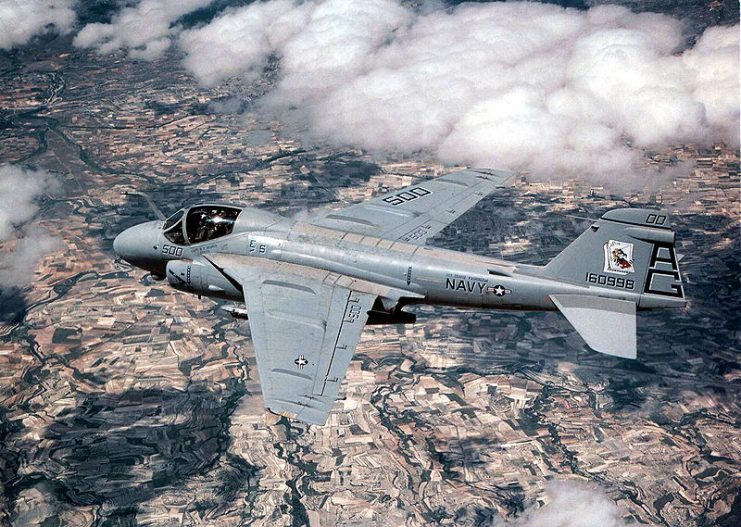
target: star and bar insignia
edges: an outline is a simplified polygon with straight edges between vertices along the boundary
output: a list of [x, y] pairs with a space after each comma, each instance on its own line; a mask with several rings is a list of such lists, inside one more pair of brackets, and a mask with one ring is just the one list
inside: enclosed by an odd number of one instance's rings
[[511, 293], [512, 292], [511, 290], [504, 287], [500, 284], [497, 285], [492, 287], [491, 286], [487, 288], [487, 293], [491, 294], [492, 293], [496, 295], [497, 296], [501, 297]]
[[294, 362], [299, 368], [299, 369], [303, 369], [308, 363], [308, 361], [302, 353]]

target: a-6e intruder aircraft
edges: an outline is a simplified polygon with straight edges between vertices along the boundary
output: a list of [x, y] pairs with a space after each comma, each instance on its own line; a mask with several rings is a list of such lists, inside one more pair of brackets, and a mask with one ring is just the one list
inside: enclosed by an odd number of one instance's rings
[[302, 220], [289, 219], [264, 210], [228, 204], [206, 203], [180, 210], [165, 221], [151, 221], [127, 229], [114, 240], [116, 255], [160, 278], [166, 276], [172, 287], [185, 292], [246, 303], [246, 310], [234, 308], [231, 313], [249, 320], [266, 409], [312, 424], [325, 424], [365, 324], [414, 323], [415, 315], [401, 310], [404, 306], [418, 303], [509, 310], [560, 310], [593, 350], [618, 357], [636, 358], [636, 309], [685, 306], [684, 294], [668, 216], [658, 211], [639, 209], [618, 209], [607, 212], [546, 266], [534, 266], [425, 246], [425, 242], [494, 190], [508, 185], [515, 177], [511, 172], [467, 169], [413, 185], [364, 202]]

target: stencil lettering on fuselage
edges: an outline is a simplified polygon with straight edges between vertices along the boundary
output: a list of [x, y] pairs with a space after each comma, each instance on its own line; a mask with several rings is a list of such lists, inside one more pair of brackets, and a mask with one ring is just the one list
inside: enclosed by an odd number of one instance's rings
[[466, 292], [467, 293], [483, 294], [485, 288], [487, 283], [486, 281], [455, 278], [447, 278], [445, 288], [449, 290]]

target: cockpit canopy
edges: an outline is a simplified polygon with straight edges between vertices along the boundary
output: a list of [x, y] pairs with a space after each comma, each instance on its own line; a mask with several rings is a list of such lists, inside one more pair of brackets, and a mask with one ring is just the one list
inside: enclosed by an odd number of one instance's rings
[[222, 205], [199, 205], [186, 209], [181, 209], [165, 221], [163, 228], [165, 237], [173, 243], [181, 245], [203, 243], [229, 234], [233, 231], [235, 222], [242, 210], [240, 208]]
[[166, 220], [163, 226], [164, 236], [170, 241], [176, 244], [182, 245], [186, 244], [183, 232], [182, 219], [186, 209], [180, 209]]

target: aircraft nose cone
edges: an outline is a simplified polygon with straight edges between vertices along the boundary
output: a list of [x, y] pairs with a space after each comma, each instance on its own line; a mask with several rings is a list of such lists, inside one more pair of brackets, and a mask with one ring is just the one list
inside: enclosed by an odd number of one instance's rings
[[117, 256], [129, 262], [136, 254], [138, 245], [137, 240], [138, 236], [136, 234], [137, 227], [133, 227], [123, 231], [114, 239], [113, 248]]
[[145, 223], [128, 228], [121, 233], [114, 239], [113, 248], [117, 256], [133, 265], [144, 268], [148, 268], [147, 262], [152, 258], [152, 246], [156, 233], [156, 229], [149, 223]]

